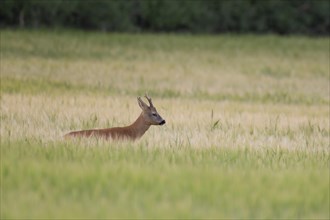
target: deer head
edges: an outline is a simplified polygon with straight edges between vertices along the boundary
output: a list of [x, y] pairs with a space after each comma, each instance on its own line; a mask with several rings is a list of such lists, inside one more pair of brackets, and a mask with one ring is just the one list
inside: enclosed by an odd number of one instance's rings
[[143, 111], [142, 113], [145, 120], [148, 124], [153, 125], [164, 125], [166, 122], [159, 114], [154, 106], [150, 97], [146, 94], [145, 97], [149, 103], [149, 107], [140, 97], [137, 98], [139, 106], [140, 106]]

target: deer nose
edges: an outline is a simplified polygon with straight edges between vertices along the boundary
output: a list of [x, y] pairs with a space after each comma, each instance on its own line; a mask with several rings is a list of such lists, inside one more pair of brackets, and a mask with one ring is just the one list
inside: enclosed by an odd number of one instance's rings
[[164, 120], [163, 120], [159, 123], [159, 125], [163, 125], [167, 122]]

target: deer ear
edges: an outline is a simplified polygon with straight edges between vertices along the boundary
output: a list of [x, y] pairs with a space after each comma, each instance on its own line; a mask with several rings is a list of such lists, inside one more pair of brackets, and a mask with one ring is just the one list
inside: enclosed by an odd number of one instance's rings
[[137, 97], [137, 100], [139, 105], [142, 110], [144, 110], [148, 109], [148, 106], [144, 103], [140, 97]]

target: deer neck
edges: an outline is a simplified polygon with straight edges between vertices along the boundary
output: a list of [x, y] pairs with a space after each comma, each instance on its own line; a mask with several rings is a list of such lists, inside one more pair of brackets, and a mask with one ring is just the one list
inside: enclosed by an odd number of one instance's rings
[[131, 130], [135, 137], [135, 138], [139, 138], [139, 137], [143, 136], [144, 133], [149, 129], [150, 125], [151, 124], [147, 123], [145, 119], [144, 120], [143, 112], [142, 112], [135, 122], [129, 126]]

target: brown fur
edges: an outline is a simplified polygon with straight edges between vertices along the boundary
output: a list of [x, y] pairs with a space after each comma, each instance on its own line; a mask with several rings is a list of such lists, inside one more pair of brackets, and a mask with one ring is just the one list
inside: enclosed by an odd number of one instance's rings
[[142, 101], [140, 97], [138, 97], [138, 102], [140, 106], [143, 111], [142, 112], [135, 122], [128, 126], [124, 127], [117, 127], [101, 129], [84, 130], [78, 131], [74, 131], [69, 133], [64, 136], [65, 138], [74, 137], [98, 137], [108, 139], [126, 139], [135, 140], [143, 136], [146, 131], [148, 130], [151, 125], [160, 125], [165, 124], [165, 122], [158, 113], [156, 109], [153, 105], [151, 100], [146, 94], [146, 97], [149, 102], [150, 106], [148, 106]]

